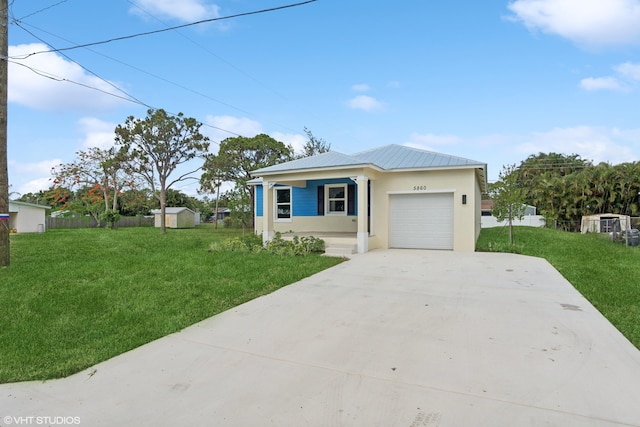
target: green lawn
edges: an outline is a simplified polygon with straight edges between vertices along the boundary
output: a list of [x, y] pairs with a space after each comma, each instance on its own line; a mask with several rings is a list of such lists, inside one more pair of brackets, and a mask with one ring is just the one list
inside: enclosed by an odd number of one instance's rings
[[195, 229], [171, 230], [164, 236], [156, 228], [50, 230], [42, 234], [11, 235], [11, 266], [0, 270], [0, 383], [30, 380], [42, 380], [66, 376], [146, 343], [337, 264], [341, 259], [312, 255], [304, 257], [288, 257], [262, 253], [210, 252], [211, 243], [242, 234], [235, 230], [215, 229], [205, 225]]
[[[546, 228], [514, 227], [514, 238], [516, 251], [522, 254], [545, 258], [584, 296], [640, 350], [640, 247], [628, 247], [621, 244], [611, 242], [606, 235], [570, 233]], [[482, 229], [477, 246], [478, 250], [508, 251], [508, 229], [503, 228]]]

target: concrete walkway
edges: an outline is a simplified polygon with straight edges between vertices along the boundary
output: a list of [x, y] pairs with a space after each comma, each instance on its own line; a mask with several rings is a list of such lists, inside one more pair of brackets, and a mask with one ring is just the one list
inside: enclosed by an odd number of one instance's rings
[[103, 363], [67, 379], [0, 385], [0, 425], [41, 425], [36, 417], [50, 417], [52, 425], [109, 426], [476, 426], [640, 426], [640, 353], [544, 260], [508, 254], [458, 253], [430, 251], [388, 250], [359, 255], [338, 266]]

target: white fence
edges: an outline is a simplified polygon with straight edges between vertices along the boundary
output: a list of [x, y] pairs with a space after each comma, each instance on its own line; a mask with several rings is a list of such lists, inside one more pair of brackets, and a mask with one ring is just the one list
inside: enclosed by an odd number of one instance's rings
[[[540, 215], [525, 215], [522, 220], [514, 220], [513, 223], [514, 226], [523, 226], [540, 227], [544, 227], [546, 223], [544, 217]], [[492, 216], [481, 216], [481, 228], [503, 227], [509, 224], [507, 220], [500, 222], [499, 223], [496, 217]]]

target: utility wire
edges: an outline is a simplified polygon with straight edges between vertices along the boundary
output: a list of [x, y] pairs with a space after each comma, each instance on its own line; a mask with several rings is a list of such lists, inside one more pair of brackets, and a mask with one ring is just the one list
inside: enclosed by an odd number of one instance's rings
[[101, 41], [88, 43], [64, 48], [55, 49], [47, 51], [40, 51], [29, 54], [21, 59], [26, 59], [27, 57], [43, 53], [60, 52], [81, 48], [103, 44], [150, 35], [165, 32], [196, 25], [223, 20], [252, 15], [265, 13], [304, 5], [318, 1], [319, 0], [307, 0], [307, 1], [255, 11], [247, 12], [221, 17], [207, 19], [180, 25], [146, 32], [123, 36]]
[[[103, 57], [137, 71], [182, 89], [230, 108], [248, 115], [255, 116], [255, 115], [240, 108], [192, 89], [163, 77], [140, 68], [115, 58], [104, 54], [90, 48], [85, 48], [95, 54]], [[25, 25], [42, 32], [70, 43], [68, 39], [63, 38], [43, 29], [33, 26], [33, 25], [24, 23], [24, 24], [15, 24], [22, 29], [24, 29], [23, 25]]]
[[[200, 43], [177, 30], [174, 32], [179, 35], [199, 48], [223, 63], [240, 73], [285, 101], [291, 103], [292, 101], [282, 94], [269, 86], [251, 74], [218, 55], [209, 48], [201, 43]], [[127, 2], [158, 22], [168, 27], [170, 26], [154, 15], [137, 4], [132, 0], [127, 0]], [[299, 132], [296, 130], [292, 129], [287, 126], [279, 125], [280, 126], [286, 128], [294, 132]], [[308, 115], [313, 113], [307, 111]]]
[[[35, 15], [55, 7], [61, 4], [66, 2], [68, 0], [61, 0], [61, 1], [33, 12], [26, 15], [19, 19], [15, 19], [12, 15], [12, 19], [15, 21], [18, 21]], [[14, 2], [12, 0], [10, 7], [12, 7]]]
[[34, 73], [42, 77], [47, 78], [54, 81], [61, 82], [66, 82], [70, 83], [90, 89], [98, 91], [108, 95], [128, 101], [136, 104], [148, 106], [146, 104], [142, 104], [138, 101], [134, 99], [106, 91], [102, 89], [92, 86], [65, 78], [56, 76], [49, 73], [45, 71], [37, 69], [22, 63], [11, 60], [8, 60], [8, 62], [28, 69]]
[[[74, 60], [64, 53], [59, 53], [70, 61], [76, 64], [89, 73], [93, 75], [102, 81], [111, 86], [120, 92], [134, 100], [138, 103], [145, 105], [147, 105], [113, 83], [103, 78], [96, 73]], [[38, 40], [47, 45], [53, 48], [52, 45], [17, 23], [16, 23], [20, 28], [31, 35]]]

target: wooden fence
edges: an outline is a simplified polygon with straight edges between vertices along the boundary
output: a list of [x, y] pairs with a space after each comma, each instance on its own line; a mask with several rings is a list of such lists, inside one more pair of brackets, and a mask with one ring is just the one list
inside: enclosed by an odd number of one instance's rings
[[[46, 220], [46, 229], [65, 229], [88, 228], [103, 227], [107, 224], [104, 222], [98, 222], [92, 217], [71, 218], [57, 217], [48, 217]], [[122, 217], [116, 224], [116, 228], [125, 227], [154, 227], [154, 217]]]

